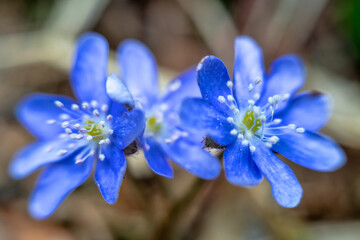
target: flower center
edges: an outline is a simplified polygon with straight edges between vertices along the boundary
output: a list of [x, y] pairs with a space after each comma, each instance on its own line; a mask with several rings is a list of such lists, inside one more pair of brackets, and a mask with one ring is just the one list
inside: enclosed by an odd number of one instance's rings
[[255, 111], [249, 110], [248, 109], [244, 116], [242, 122], [244, 124], [248, 131], [252, 132], [254, 134], [261, 128], [262, 124], [260, 119], [258, 117], [256, 120], [254, 112]]
[[154, 134], [155, 134], [159, 133], [162, 127], [161, 121], [160, 123], [157, 118], [153, 116], [152, 116], [148, 118], [147, 121], [146, 125], [146, 129]]
[[87, 131], [87, 134], [92, 137], [93, 140], [99, 141], [104, 139], [107, 137], [105, 133], [104, 135], [104, 127], [98, 123], [95, 123], [95, 121], [90, 119], [86, 119], [84, 122], [84, 127]]

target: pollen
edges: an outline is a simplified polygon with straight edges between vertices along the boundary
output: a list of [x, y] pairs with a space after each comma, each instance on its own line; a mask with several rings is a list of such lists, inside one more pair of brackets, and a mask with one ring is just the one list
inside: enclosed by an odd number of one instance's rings
[[94, 123], [96, 122], [90, 119], [88, 119], [84, 121], [84, 127], [87, 131], [87, 134], [92, 137], [90, 138], [97, 141], [100, 141], [107, 137], [106, 136], [104, 129], [104, 127], [99, 123]]
[[248, 110], [245, 114], [243, 118], [242, 122], [250, 132], [254, 134], [261, 128], [262, 124], [261, 119], [255, 117], [254, 111], [250, 110]]
[[161, 123], [159, 123], [156, 117], [150, 117], [147, 119], [147, 123], [146, 126], [147, 130], [155, 134], [159, 133], [162, 127]]

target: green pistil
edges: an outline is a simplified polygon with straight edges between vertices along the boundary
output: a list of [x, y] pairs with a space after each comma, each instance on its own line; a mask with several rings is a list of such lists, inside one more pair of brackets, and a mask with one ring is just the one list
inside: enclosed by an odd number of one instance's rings
[[98, 141], [102, 140], [107, 136], [103, 135], [104, 131], [103, 127], [99, 124], [92, 125], [95, 123], [93, 120], [85, 120], [84, 123], [84, 128], [90, 132], [87, 132], [88, 135], [92, 136], [94, 140]]
[[154, 133], [155, 134], [157, 134], [161, 129], [161, 124], [159, 123], [157, 123], [157, 119], [154, 117], [149, 117], [147, 121], [147, 125], [146, 126], [147, 130]]
[[249, 130], [254, 134], [255, 133], [261, 128], [262, 124], [261, 125], [261, 120], [259, 118], [255, 121], [254, 111], [248, 110], [245, 114], [244, 118], [243, 118], [242, 122], [246, 127]]

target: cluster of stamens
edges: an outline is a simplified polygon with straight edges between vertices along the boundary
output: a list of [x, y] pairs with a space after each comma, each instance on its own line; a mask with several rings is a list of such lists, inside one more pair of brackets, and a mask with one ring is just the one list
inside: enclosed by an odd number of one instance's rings
[[[63, 102], [57, 100], [53, 103], [64, 112], [59, 115], [58, 119], [50, 119], [45, 122], [48, 124], [58, 124], [65, 130], [59, 137], [65, 141], [69, 139], [87, 142], [87, 146], [75, 157], [75, 163], [80, 164], [86, 160], [90, 156], [97, 154], [99, 160], [103, 161], [105, 157], [101, 150], [102, 146], [112, 143], [108, 137], [114, 133], [110, 123], [113, 117], [108, 112], [109, 108], [106, 104], [99, 106], [97, 101], [94, 100], [89, 103], [87, 102], [82, 102], [80, 107], [78, 104], [72, 104], [70, 109], [66, 108]], [[76, 147], [75, 143], [68, 144], [68, 149], [60, 149], [57, 154], [61, 156], [67, 154], [69, 149]], [[50, 152], [52, 149], [48, 149]]]
[[232, 93], [233, 89], [233, 82], [229, 81], [226, 83], [232, 94], [227, 96], [218, 95], [218, 101], [223, 104], [226, 104], [233, 113], [233, 117], [228, 117], [227, 121], [235, 125], [235, 128], [230, 131], [230, 134], [235, 136], [242, 141], [242, 146], [249, 146], [250, 151], [254, 152], [257, 148], [250, 143], [253, 138], [257, 138], [263, 141], [266, 146], [270, 148], [280, 140], [278, 136], [293, 131], [300, 133], [306, 132], [304, 128], [298, 127], [294, 124], [289, 124], [285, 126], [275, 126], [280, 124], [282, 120], [278, 118], [274, 118], [274, 110], [277, 108], [280, 101], [288, 101], [290, 94], [276, 95], [269, 97], [266, 105], [261, 107], [255, 105], [256, 101], [260, 99], [260, 94], [255, 92], [256, 88], [262, 80], [261, 78], [257, 78], [254, 82], [248, 85], [249, 97], [247, 109], [239, 109], [238, 105], [234, 98]]

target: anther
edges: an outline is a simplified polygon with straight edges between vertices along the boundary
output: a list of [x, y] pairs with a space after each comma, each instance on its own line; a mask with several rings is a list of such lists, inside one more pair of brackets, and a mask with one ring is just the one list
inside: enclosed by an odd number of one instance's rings
[[242, 146], [248, 146], [249, 144], [248, 140], [244, 139], [243, 141], [242, 139]]
[[99, 154], [99, 159], [100, 161], [104, 161], [105, 157], [105, 155], [103, 154]]
[[272, 148], [272, 144], [269, 142], [265, 142], [265, 146], [269, 148]]
[[260, 97], [260, 94], [259, 93], [255, 93], [257, 94], [254, 94], [253, 98], [256, 102]]
[[295, 124], [289, 124], [288, 127], [293, 130], [297, 127], [296, 126]]
[[84, 102], [81, 104], [83, 109], [88, 110], [89, 110], [89, 103], [85, 102]]
[[258, 84], [263, 80], [259, 77], [257, 77], [255, 81], [255, 84]]
[[108, 132], [109, 135], [111, 135], [115, 132], [114, 131], [113, 129], [109, 129]]
[[76, 129], [80, 129], [81, 125], [78, 123], [76, 123], [76, 125], [75, 123], [73, 127]]
[[278, 95], [274, 95], [273, 97], [274, 103], [276, 103], [280, 100], [280, 96]]
[[251, 92], [252, 91], [254, 87], [252, 83], [250, 83], [248, 87], [249, 91]]
[[237, 133], [238, 133], [236, 129], [232, 129], [230, 132], [231, 135], [237, 135]]
[[82, 133], [87, 133], [89, 131], [87, 130], [88, 129], [83, 128], [79, 129], [79, 132]]
[[290, 95], [291, 94], [286, 93], [285, 95], [284, 93], [282, 100], [285, 101], [289, 99]]
[[57, 100], [54, 102], [57, 107], [62, 108], [64, 107], [64, 104], [60, 101]]
[[105, 121], [100, 121], [99, 123], [103, 128], [105, 125]]
[[104, 141], [103, 139], [99, 141], [99, 145], [101, 145], [101, 146], [105, 144], [105, 139]]
[[92, 136], [88, 135], [86, 138], [87, 141], [90, 141], [94, 138]]
[[233, 82], [231, 81], [227, 81], [227, 83], [226, 84], [228, 88], [232, 89], [233, 85]]
[[251, 152], [255, 152], [256, 148], [255, 146], [251, 145], [250, 146], [250, 150]]
[[282, 119], [278, 118], [277, 118], [273, 120], [273, 123], [276, 124], [280, 124], [282, 121]]
[[61, 123], [62, 128], [65, 128], [69, 126], [69, 121], [65, 121]]
[[52, 125], [52, 124], [56, 123], [56, 120], [52, 119], [50, 119], [46, 121], [46, 124]]
[[235, 100], [233, 96], [232, 95], [228, 95], [227, 97], [228, 101], [230, 101], [231, 102]]
[[226, 101], [224, 96], [218, 96], [218, 101], [221, 103], [225, 103], [225, 101]]
[[268, 100], [269, 103], [272, 104], [274, 103], [274, 101], [273, 97], [269, 97]]
[[253, 106], [255, 103], [255, 101], [251, 99], [249, 101], [248, 99], [248, 104]]
[[71, 134], [72, 132], [73, 131], [69, 128], [65, 128], [65, 132], [68, 134]]
[[60, 156], [61, 156], [65, 155], [68, 151], [64, 149], [60, 149], [62, 150], [59, 150], [57, 154]]
[[71, 107], [72, 110], [77, 111], [79, 110], [79, 105], [75, 104], [72, 104]]
[[109, 138], [106, 138], [105, 141], [106, 144], [110, 144], [110, 142], [111, 142]]
[[107, 112], [109, 108], [108, 105], [104, 104], [101, 106], [101, 110], [106, 113]]
[[109, 114], [108, 116], [107, 114], [107, 120], [110, 121], [113, 119], [113, 116]]
[[243, 139], [244, 137], [244, 135], [240, 133], [239, 133], [237, 137], [239, 138], [237, 139]]
[[98, 117], [99, 115], [100, 117], [100, 114], [98, 110], [96, 109], [94, 110], [93, 111], [93, 115]]
[[261, 115], [260, 117], [260, 121], [263, 123], [265, 123], [266, 119], [266, 116], [265, 115]]
[[91, 103], [90, 103], [93, 108], [97, 108], [98, 106], [98, 102], [96, 100], [92, 100]]
[[295, 131], [298, 133], [304, 133], [305, 131], [305, 129], [301, 127], [299, 129], [298, 127]]
[[273, 136], [269, 138], [269, 142], [272, 144], [276, 144], [279, 140], [279, 138], [277, 136]]
[[228, 117], [227, 120], [229, 123], [234, 123], [234, 118], [232, 117]]

